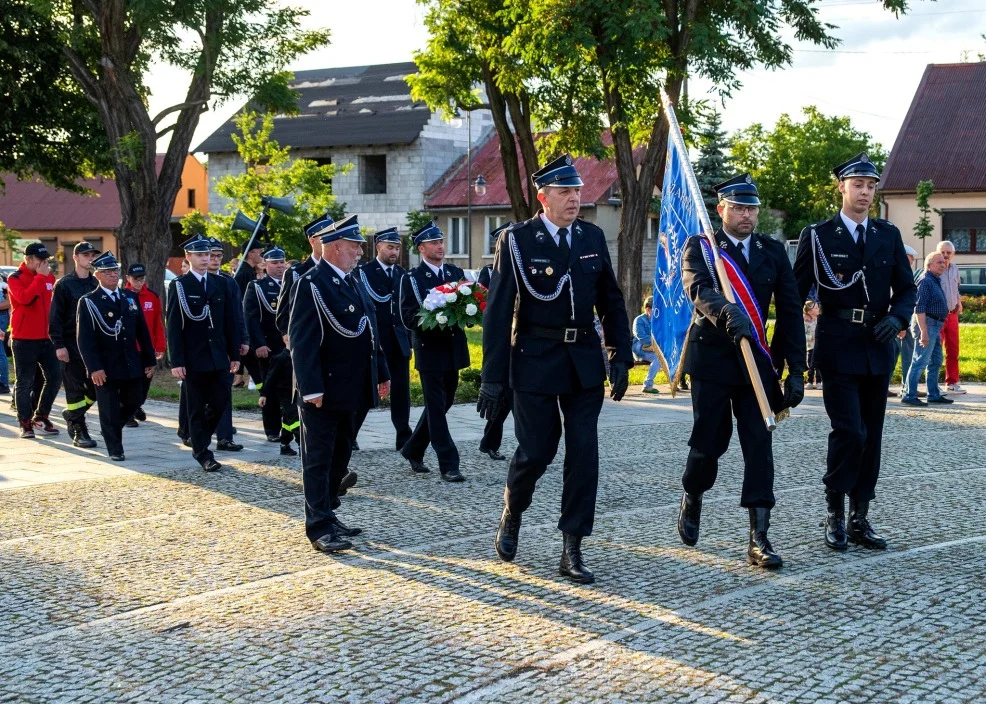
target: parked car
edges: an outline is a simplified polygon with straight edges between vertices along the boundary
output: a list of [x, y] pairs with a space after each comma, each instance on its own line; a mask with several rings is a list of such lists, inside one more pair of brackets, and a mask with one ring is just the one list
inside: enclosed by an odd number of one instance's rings
[[986, 295], [986, 265], [958, 265], [959, 275], [959, 289], [960, 295], [977, 296], [981, 296]]

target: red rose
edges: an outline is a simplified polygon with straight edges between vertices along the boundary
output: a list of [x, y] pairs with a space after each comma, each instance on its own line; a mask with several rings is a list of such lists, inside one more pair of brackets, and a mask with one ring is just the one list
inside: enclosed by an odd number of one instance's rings
[[482, 302], [479, 304], [479, 308], [480, 312], [486, 311], [485, 310], [487, 306], [486, 302]]

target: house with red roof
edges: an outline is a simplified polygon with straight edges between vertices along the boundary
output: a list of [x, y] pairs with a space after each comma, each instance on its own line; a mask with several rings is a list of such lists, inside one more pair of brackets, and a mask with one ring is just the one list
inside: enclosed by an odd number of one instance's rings
[[[18, 238], [11, 248], [0, 245], [0, 262], [4, 265], [19, 265], [27, 242], [40, 240], [52, 254], [57, 277], [75, 270], [72, 255], [75, 244], [88, 240], [100, 251], [111, 250], [118, 253], [117, 232], [121, 223], [121, 208], [115, 180], [107, 178], [90, 179], [79, 184], [92, 191], [86, 195], [55, 189], [39, 181], [17, 181], [13, 174], [1, 174], [6, 189], [0, 192], [0, 221], [5, 227], [18, 233]], [[182, 184], [172, 211], [172, 237], [175, 250], [180, 250], [177, 245], [182, 241], [180, 218], [194, 210], [206, 211], [207, 205], [207, 179], [205, 167], [190, 154], [183, 167]]]
[[[513, 218], [500, 153], [500, 140], [494, 132], [490, 137], [475, 150], [469, 159], [464, 157], [456, 161], [425, 194], [425, 210], [433, 215], [446, 235], [446, 257], [464, 269], [478, 269], [492, 262], [494, 244], [488, 234]], [[584, 183], [581, 193], [582, 205], [580, 217], [599, 226], [605, 233], [614, 265], [617, 259], [617, 239], [622, 201], [616, 165], [614, 159], [598, 159], [588, 156], [575, 157], [575, 164]], [[642, 281], [652, 281], [656, 250], [655, 235], [658, 231], [658, 217], [655, 213], [649, 225], [644, 246]], [[475, 183], [481, 175], [486, 185], [483, 195], [476, 194]], [[603, 135], [604, 144], [611, 144], [609, 132]], [[518, 157], [523, 170], [523, 159], [518, 150]]]
[[[986, 101], [986, 62], [928, 65], [891, 152], [879, 185], [884, 217], [892, 221], [901, 230], [904, 241], [920, 252], [932, 252], [940, 241], [949, 240], [956, 246], [956, 264], [986, 264], [986, 122], [982, 108]], [[912, 234], [921, 214], [915, 202], [917, 183], [925, 180], [933, 181], [935, 191], [929, 203], [942, 212], [930, 215], [934, 233], [923, 243]]]

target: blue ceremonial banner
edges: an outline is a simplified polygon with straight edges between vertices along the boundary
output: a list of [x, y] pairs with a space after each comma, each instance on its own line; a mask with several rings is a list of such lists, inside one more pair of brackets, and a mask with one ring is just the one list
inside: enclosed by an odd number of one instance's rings
[[685, 339], [692, 315], [692, 305], [683, 287], [681, 271], [682, 255], [687, 237], [704, 233], [699, 208], [705, 208], [704, 203], [696, 203], [690, 193], [687, 180], [690, 166], [687, 162], [687, 154], [680, 154], [669, 135], [664, 182], [662, 187], [660, 219], [655, 270], [652, 323], [652, 334], [665, 370], [675, 389], [684, 350]]

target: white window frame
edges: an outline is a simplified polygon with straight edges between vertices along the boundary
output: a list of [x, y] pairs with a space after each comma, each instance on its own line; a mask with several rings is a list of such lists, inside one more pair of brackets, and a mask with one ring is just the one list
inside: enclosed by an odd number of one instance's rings
[[446, 245], [446, 257], [468, 257], [467, 218], [462, 216], [448, 216], [448, 223]]
[[485, 241], [483, 247], [483, 258], [493, 259], [494, 253], [495, 243], [491, 241], [489, 236], [491, 232], [503, 226], [508, 220], [508, 216], [487, 216], [484, 218], [485, 228]]

